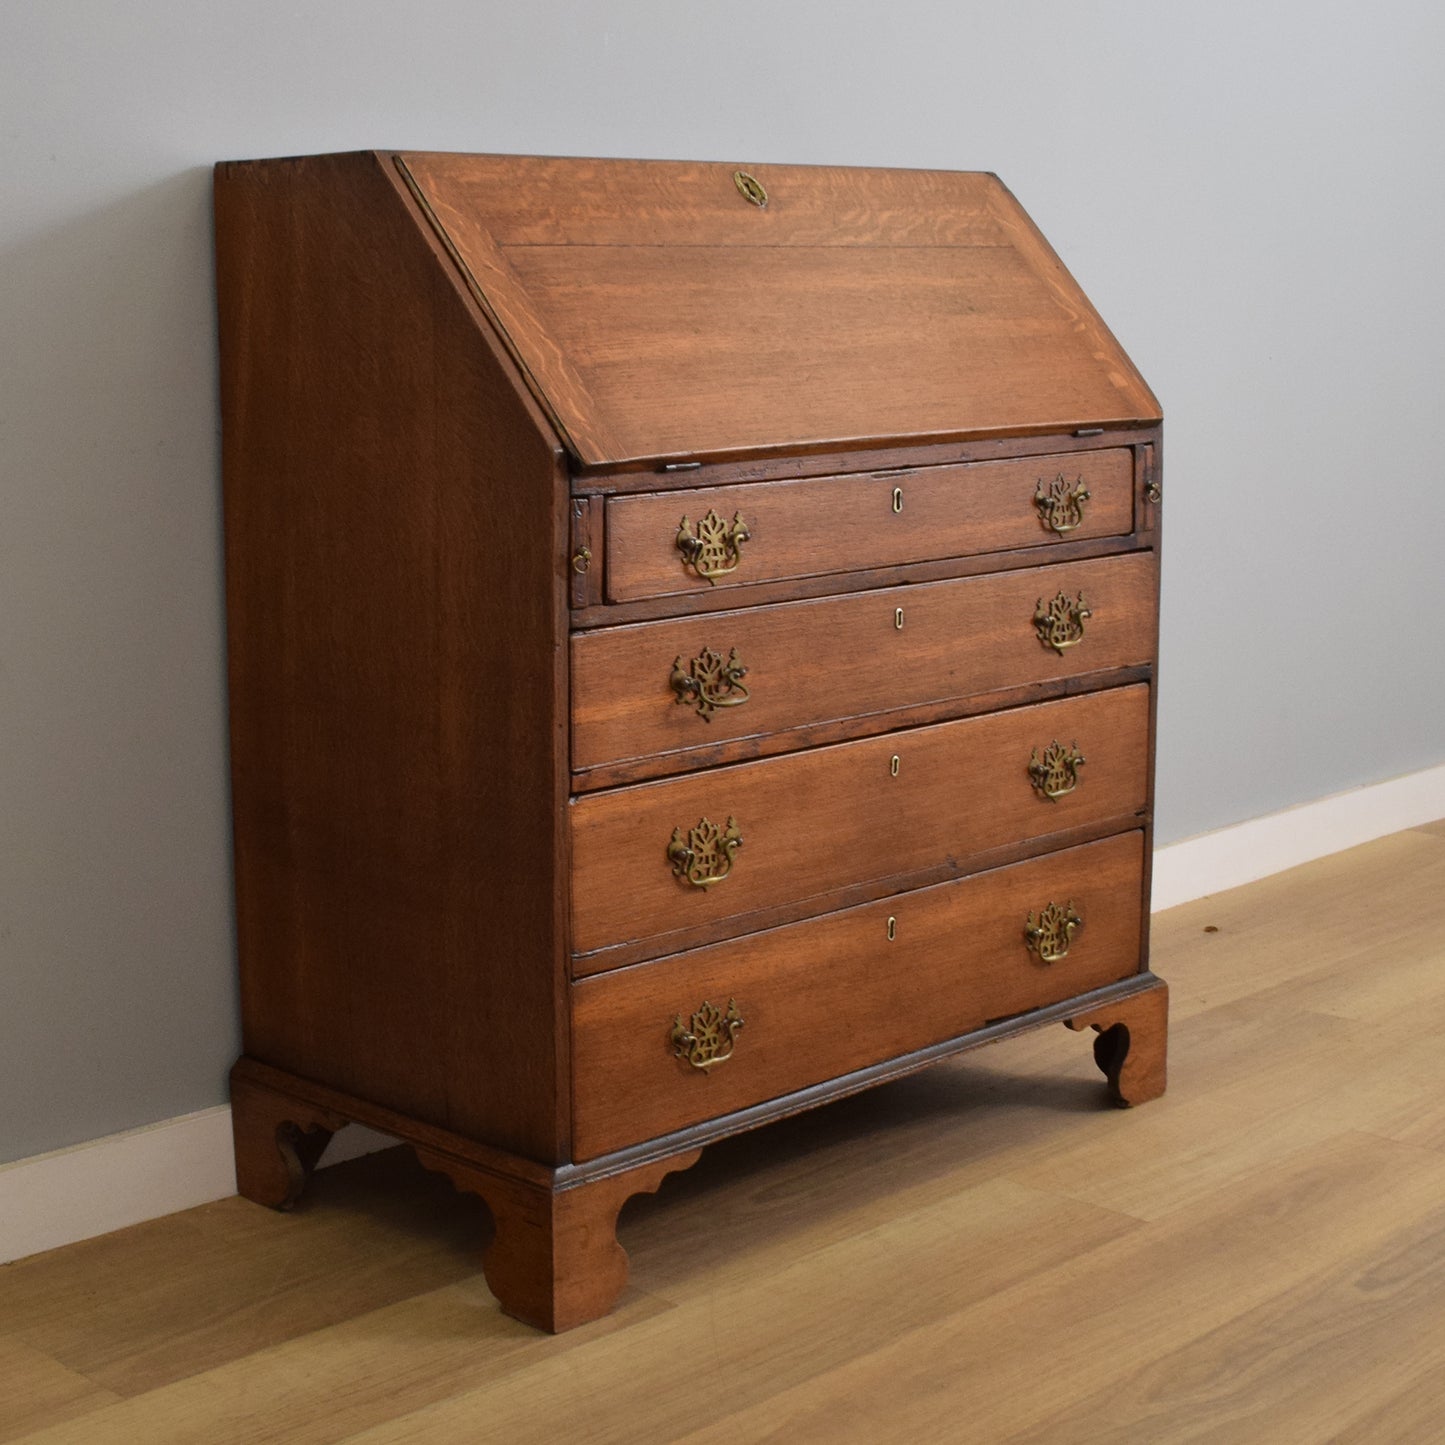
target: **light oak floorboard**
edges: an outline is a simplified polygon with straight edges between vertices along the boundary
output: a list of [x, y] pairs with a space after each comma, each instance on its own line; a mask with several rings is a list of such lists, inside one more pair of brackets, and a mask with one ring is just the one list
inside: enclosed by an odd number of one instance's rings
[[182, 1442], [718, 1441], [1439, 1441], [1445, 1402], [1445, 1010], [1445, 825], [1429, 825], [1158, 916], [1151, 951], [1173, 999], [1169, 1094], [1137, 1111], [1109, 1109], [1085, 1037], [1050, 1028], [706, 1151], [700, 1164], [625, 1209], [619, 1234], [634, 1258], [631, 1285], [614, 1315], [554, 1340], [501, 1316], [477, 1271], [490, 1228], [484, 1208], [395, 1151], [322, 1172], [292, 1216], [232, 1199], [0, 1268], [0, 1441], [82, 1445]]
[[[784, 1395], [770, 1398], [684, 1437], [697, 1445], [714, 1441], [1012, 1440], [1062, 1416], [1073, 1440], [1110, 1439], [1120, 1420], [1113, 1406], [1102, 1420], [1080, 1407], [1096, 1395], [1111, 1399], [1122, 1383], [1207, 1335], [1238, 1328], [1239, 1319], [1282, 1295], [1389, 1253], [1403, 1221], [1413, 1227], [1441, 1209], [1445, 1159], [1429, 1152], [1358, 1134], [1339, 1137], [1263, 1172], [1245, 1189], [1237, 1189], [1125, 1236], [925, 1329], [912, 1331], [844, 1369], [827, 1370]], [[1133, 1439], [1174, 1439], [1170, 1415]], [[1187, 1440], [1200, 1421], [1192, 1398], [1179, 1413]], [[1393, 1198], [1388, 1220], [1379, 1205], [1382, 1192]]]
[[14, 1338], [0, 1336], [0, 1441], [14, 1440], [47, 1423], [85, 1415], [118, 1398], [114, 1393], [62, 1365], [54, 1359]]

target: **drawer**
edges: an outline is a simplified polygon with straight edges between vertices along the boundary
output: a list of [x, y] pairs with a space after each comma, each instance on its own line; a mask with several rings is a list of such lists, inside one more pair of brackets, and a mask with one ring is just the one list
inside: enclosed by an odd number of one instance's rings
[[[1151, 661], [1155, 652], [1157, 571], [1152, 551], [1023, 570], [576, 633], [571, 639], [573, 770], [784, 731]], [[1062, 627], [1046, 642], [1050, 607], [1062, 615]], [[1069, 615], [1082, 602], [1081, 634]]]
[[606, 591], [609, 601], [620, 602], [726, 586], [803, 577], [1052, 544], [1064, 537], [1079, 539], [1128, 534], [1133, 528], [1133, 453], [1122, 449], [933, 467], [909, 471], [772, 482], [610, 498], [606, 504]]
[[[753, 1105], [1130, 976], [1139, 970], [1142, 912], [1143, 834], [1135, 832], [788, 926], [581, 981], [572, 986], [574, 1157], [580, 1161]], [[1028, 928], [1048, 925], [1040, 942], [1050, 954], [1063, 948], [1068, 917], [1080, 920], [1063, 956], [1046, 963], [1026, 937]], [[703, 1041], [712, 1036], [712, 1063]]]
[[[688, 931], [867, 882], [934, 870], [967, 871], [968, 858], [985, 850], [1141, 813], [1146, 804], [1150, 689], [1136, 685], [585, 796], [571, 804], [573, 948], [579, 955], [636, 940]], [[608, 966], [606, 959], [575, 964], [578, 973]], [[664, 953], [694, 939], [680, 939], [652, 950]], [[742, 846], [729, 848], [728, 825]]]

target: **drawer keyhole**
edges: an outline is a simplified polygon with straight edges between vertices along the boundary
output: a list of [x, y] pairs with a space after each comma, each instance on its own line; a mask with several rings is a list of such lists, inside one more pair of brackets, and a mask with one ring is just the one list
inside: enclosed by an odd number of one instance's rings
[[903, 492], [901, 487], [895, 486], [892, 492], [892, 511], [896, 514], [901, 512], [903, 508]]
[[895, 754], [890, 758], [890, 775], [895, 778], [899, 776], [901, 764], [900, 756]]
[[887, 920], [887, 939], [891, 942], [895, 940], [896, 934], [896, 923], [897, 921], [895, 916], [889, 916]]
[[902, 607], [897, 607], [895, 611], [894, 625], [896, 630], [902, 630], [904, 626], [904, 612]]

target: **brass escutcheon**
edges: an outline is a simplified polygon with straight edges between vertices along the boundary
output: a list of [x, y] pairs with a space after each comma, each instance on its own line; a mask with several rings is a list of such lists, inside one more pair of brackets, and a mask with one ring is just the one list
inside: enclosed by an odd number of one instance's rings
[[901, 513], [903, 506], [903, 492], [901, 487], [895, 486], [892, 493], [892, 511], [896, 514]]
[[1073, 602], [1061, 591], [1046, 605], [1042, 598], [1038, 599], [1033, 621], [1041, 644], [1052, 648], [1061, 655], [1068, 648], [1079, 644], [1084, 639], [1084, 622], [1092, 616], [1081, 593]]
[[676, 1015], [670, 1036], [675, 1056], [702, 1072], [726, 1061], [732, 1054], [736, 1036], [746, 1024], [733, 997], [725, 1013], [705, 999], [685, 1026], [681, 1014]]
[[752, 204], [760, 208], [766, 207], [768, 200], [768, 194], [762, 183], [749, 173], [741, 169], [733, 171], [733, 181], [740, 194]]
[[681, 825], [676, 828], [666, 851], [675, 876], [693, 886], [707, 888], [723, 881], [729, 876], [735, 855], [743, 842], [734, 817], [729, 816], [725, 829], [704, 817], [684, 835]]
[[1043, 478], [1038, 481], [1034, 500], [1044, 528], [1061, 536], [1077, 528], [1083, 521], [1084, 503], [1091, 498], [1081, 475], [1072, 485], [1061, 472], [1046, 490]]
[[695, 534], [687, 515], [682, 518], [675, 541], [686, 565], [715, 586], [716, 579], [734, 571], [740, 563], [742, 546], [751, 536], [740, 514], [736, 512], [732, 522], [728, 523], [711, 508], [697, 525]]
[[1024, 933], [1026, 946], [1046, 964], [1058, 962], [1067, 956], [1073, 935], [1083, 924], [1071, 901], [1063, 906], [1051, 901], [1036, 917], [1032, 910], [1028, 913]]
[[1028, 771], [1033, 787], [1042, 797], [1055, 801], [1075, 790], [1079, 782], [1078, 771], [1087, 761], [1077, 750], [1077, 742], [1072, 743], [1067, 749], [1057, 740], [1053, 740], [1041, 755], [1037, 746], [1033, 749]]
[[704, 721], [710, 722], [714, 709], [743, 705], [751, 695], [742, 680], [748, 671], [734, 647], [726, 660], [713, 649], [707, 649], [684, 665], [680, 654], [675, 661], [670, 680], [678, 704], [691, 703]]

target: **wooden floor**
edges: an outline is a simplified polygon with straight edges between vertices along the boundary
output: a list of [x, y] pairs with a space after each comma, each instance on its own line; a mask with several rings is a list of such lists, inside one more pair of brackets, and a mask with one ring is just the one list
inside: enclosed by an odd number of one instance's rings
[[1156, 918], [1153, 963], [1172, 985], [1170, 1093], [1134, 1112], [1108, 1109], [1087, 1039], [1054, 1027], [706, 1152], [700, 1165], [626, 1208], [620, 1234], [634, 1261], [631, 1286], [613, 1317], [555, 1339], [501, 1317], [476, 1270], [486, 1211], [395, 1151], [323, 1172], [294, 1216], [231, 1199], [0, 1268], [0, 1440], [158, 1445], [162, 1442], [795, 1441], [846, 1442], [1445, 1442], [1445, 822], [1395, 836]]

